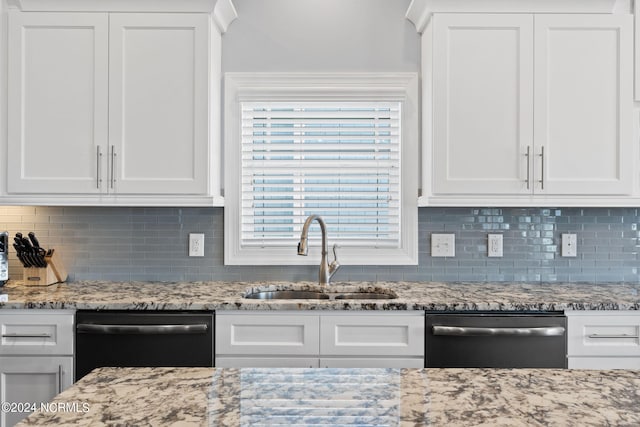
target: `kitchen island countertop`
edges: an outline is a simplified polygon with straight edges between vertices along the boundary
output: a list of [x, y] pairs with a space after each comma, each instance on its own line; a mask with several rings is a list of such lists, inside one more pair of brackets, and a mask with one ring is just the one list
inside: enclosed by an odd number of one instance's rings
[[[640, 377], [637, 371], [605, 371], [516, 369], [238, 369], [193, 368], [99, 368], [53, 399], [46, 411], [37, 411], [17, 426], [53, 425], [96, 426], [134, 425], [173, 426], [229, 426], [254, 425], [254, 416], [268, 424], [270, 416], [283, 417], [286, 423], [296, 419], [300, 424], [333, 425], [354, 425], [358, 424], [402, 426], [596, 426], [608, 425], [625, 426], [640, 426]], [[376, 375], [392, 379], [387, 384], [371, 387], [371, 377]], [[286, 385], [268, 385], [269, 378]]]
[[385, 282], [334, 282], [327, 289], [331, 292], [348, 292], [389, 288], [398, 295], [396, 299], [362, 300], [259, 300], [246, 299], [242, 296], [252, 290], [274, 290], [283, 289], [322, 290], [313, 282], [124, 282], [96, 281], [62, 283], [44, 287], [29, 287], [18, 281], [12, 281], [0, 289], [0, 296], [7, 298], [6, 302], [0, 301], [0, 309], [78, 309], [101, 310], [423, 310], [446, 311], [552, 311], [575, 310], [640, 310], [640, 284], [620, 283], [591, 284], [585, 283], [501, 283]]

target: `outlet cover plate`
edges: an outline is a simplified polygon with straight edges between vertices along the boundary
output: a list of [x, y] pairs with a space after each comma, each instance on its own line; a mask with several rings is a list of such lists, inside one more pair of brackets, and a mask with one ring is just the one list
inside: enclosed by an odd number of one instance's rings
[[562, 244], [561, 253], [562, 257], [577, 257], [577, 234], [567, 233], [562, 235]]
[[204, 257], [204, 233], [189, 233], [189, 257]]
[[503, 234], [488, 234], [487, 249], [487, 253], [488, 257], [503, 257]]
[[432, 233], [431, 236], [431, 257], [455, 257], [455, 234], [451, 233], [444, 234]]

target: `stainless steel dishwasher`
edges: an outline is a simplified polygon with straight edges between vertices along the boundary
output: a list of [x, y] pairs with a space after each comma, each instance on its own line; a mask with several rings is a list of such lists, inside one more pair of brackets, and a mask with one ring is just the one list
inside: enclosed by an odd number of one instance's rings
[[502, 368], [567, 368], [566, 318], [563, 313], [554, 312], [534, 313], [515, 313], [476, 312], [472, 313], [426, 314], [425, 367], [479, 367]]
[[97, 367], [212, 367], [214, 362], [214, 312], [114, 311], [77, 311], [76, 316], [76, 356], [75, 377], [76, 381]]

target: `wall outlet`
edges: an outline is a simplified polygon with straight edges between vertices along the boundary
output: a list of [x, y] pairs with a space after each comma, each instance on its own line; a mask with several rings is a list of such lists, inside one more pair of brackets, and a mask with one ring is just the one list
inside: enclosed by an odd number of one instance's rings
[[441, 234], [431, 233], [431, 257], [455, 257], [455, 234]]
[[189, 257], [204, 257], [204, 233], [189, 233]]
[[503, 234], [488, 234], [487, 253], [488, 257], [503, 257]]
[[577, 257], [577, 234], [562, 234], [562, 242], [561, 253], [562, 257]]

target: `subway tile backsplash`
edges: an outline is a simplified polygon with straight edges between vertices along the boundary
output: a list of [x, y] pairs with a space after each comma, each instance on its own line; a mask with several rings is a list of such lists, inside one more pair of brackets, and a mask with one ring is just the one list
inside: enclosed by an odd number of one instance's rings
[[[419, 216], [419, 266], [343, 266], [333, 280], [406, 281], [595, 282], [625, 281], [639, 283], [638, 228], [640, 210], [635, 208], [421, 208]], [[316, 266], [223, 266], [223, 208], [45, 207], [0, 207], [0, 231], [23, 232], [36, 231], [42, 246], [59, 248], [70, 275], [70, 280], [147, 280], [180, 281], [230, 280], [255, 281], [260, 280], [315, 281], [318, 270]], [[454, 233], [456, 237], [456, 256], [452, 258], [431, 257], [430, 236], [432, 232]], [[205, 233], [205, 258], [191, 258], [186, 255], [189, 232]], [[561, 233], [577, 233], [578, 243], [577, 258], [561, 258]], [[500, 258], [487, 258], [487, 233], [503, 233], [504, 256]], [[12, 279], [22, 279], [22, 268], [11, 249], [10, 274]]]

